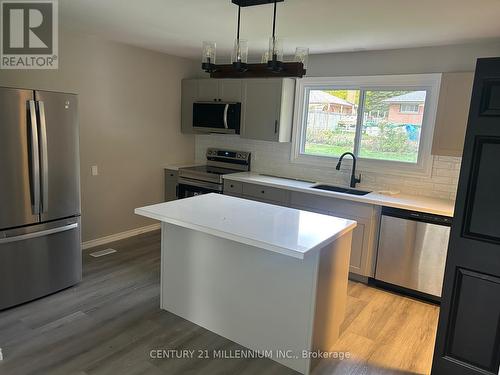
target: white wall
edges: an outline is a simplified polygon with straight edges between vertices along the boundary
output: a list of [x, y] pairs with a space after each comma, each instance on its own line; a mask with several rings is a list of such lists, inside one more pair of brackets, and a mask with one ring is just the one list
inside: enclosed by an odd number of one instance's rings
[[[192, 161], [194, 157], [194, 137], [180, 133], [181, 79], [195, 75], [199, 66], [196, 62], [117, 43], [104, 41], [93, 37], [60, 31], [60, 69], [52, 71], [12, 71], [0, 70], [0, 86], [24, 87], [77, 93], [79, 98], [82, 215], [83, 240], [87, 241], [154, 223], [133, 213], [134, 208], [163, 201], [163, 166], [170, 163]], [[92, 165], [99, 165], [99, 176], [93, 177], [89, 174]]]
[[[334, 76], [432, 73], [464, 71], [473, 71], [477, 57], [500, 56], [500, 40], [485, 43], [392, 50], [311, 55], [307, 76]], [[317, 167], [306, 167], [290, 163], [291, 143], [281, 144], [241, 139], [237, 136], [209, 135], [197, 135], [196, 140], [196, 160], [200, 162], [205, 159], [205, 151], [207, 147], [222, 147], [247, 151], [251, 151], [253, 155], [252, 170], [257, 172], [334, 183], [349, 184], [349, 169], [344, 167], [342, 173]], [[397, 190], [404, 193], [450, 199], [455, 199], [461, 158], [435, 156], [431, 177], [415, 178], [395, 176], [383, 171], [375, 173], [362, 171], [362, 182], [358, 187], [373, 190]]]

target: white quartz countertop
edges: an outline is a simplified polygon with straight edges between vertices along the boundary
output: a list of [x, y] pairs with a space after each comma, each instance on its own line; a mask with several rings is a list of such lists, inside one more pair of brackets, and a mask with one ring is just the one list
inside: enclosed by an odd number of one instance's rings
[[224, 179], [233, 181], [237, 181], [274, 187], [301, 192], [309, 193], [329, 197], [382, 206], [404, 209], [452, 217], [454, 212], [454, 201], [441, 199], [401, 194], [389, 195], [373, 192], [363, 196], [321, 190], [312, 188], [316, 183], [285, 178], [262, 175], [250, 172], [241, 172], [232, 174], [224, 175]]
[[321, 248], [357, 227], [355, 221], [283, 207], [214, 193], [188, 198], [134, 209], [136, 214], [168, 223], [195, 230], [281, 254], [301, 259], [310, 251]]

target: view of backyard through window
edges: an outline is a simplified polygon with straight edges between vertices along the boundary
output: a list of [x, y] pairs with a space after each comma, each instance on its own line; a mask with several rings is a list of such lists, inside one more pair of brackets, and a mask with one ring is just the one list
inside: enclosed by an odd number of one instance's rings
[[[354, 152], [358, 157], [373, 159], [417, 163], [419, 146], [426, 96], [426, 91], [382, 90], [316, 90], [310, 89], [308, 97], [306, 135], [303, 145], [303, 153], [311, 155], [337, 157], [347, 151]], [[360, 131], [356, 130], [360, 125]]]

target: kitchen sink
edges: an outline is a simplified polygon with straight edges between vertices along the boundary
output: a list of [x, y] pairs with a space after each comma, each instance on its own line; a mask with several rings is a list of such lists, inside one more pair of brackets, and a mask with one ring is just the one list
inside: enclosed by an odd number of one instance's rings
[[348, 188], [330, 185], [320, 184], [318, 185], [312, 186], [312, 188], [316, 189], [329, 191], [342, 193], [355, 195], [362, 196], [370, 193], [370, 191], [366, 191]]

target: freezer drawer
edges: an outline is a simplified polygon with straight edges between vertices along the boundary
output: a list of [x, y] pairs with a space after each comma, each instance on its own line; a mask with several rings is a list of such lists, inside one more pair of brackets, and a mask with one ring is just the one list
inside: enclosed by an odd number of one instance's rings
[[41, 224], [10, 231], [0, 232], [0, 310], [44, 296], [78, 283], [82, 276], [80, 217], [48, 223]]
[[417, 291], [439, 297], [441, 293], [450, 231], [450, 226], [436, 224], [397, 217], [382, 215], [375, 278], [381, 281]]

